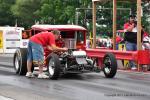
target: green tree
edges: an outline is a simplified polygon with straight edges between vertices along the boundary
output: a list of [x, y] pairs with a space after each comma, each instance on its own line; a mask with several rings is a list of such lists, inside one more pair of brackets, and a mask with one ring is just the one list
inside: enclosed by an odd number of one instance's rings
[[19, 26], [24, 26], [25, 28], [29, 27], [35, 23], [35, 21], [39, 19], [39, 16], [36, 15], [36, 12], [40, 7], [41, 0], [16, 0], [16, 2], [14, 6], [13, 4], [11, 11], [13, 12], [14, 16], [15, 16], [17, 17], [17, 21]]
[[15, 20], [15, 18], [10, 10], [12, 5], [15, 3], [15, 0], [0, 0], [0, 26], [8, 25], [13, 26], [15, 23], [14, 18]]
[[42, 5], [40, 9], [38, 10], [37, 14], [40, 15], [42, 22], [52, 24], [63, 24], [72, 23], [74, 19], [75, 9], [75, 8], [73, 4], [77, 4], [75, 2], [75, 0], [42, 0]]
[[[35, 22], [39, 21], [40, 23], [47, 24], [75, 24], [76, 20], [75, 18], [76, 12], [76, 8], [91, 8], [92, 6], [92, 0], [0, 0], [0, 25], [14, 25], [17, 19], [18, 25], [26, 28], [30, 28], [31, 25], [35, 24]], [[97, 5], [97, 8], [111, 8], [111, 9], [107, 10], [97, 10], [97, 24], [101, 25], [103, 27], [97, 27], [97, 32], [103, 32], [108, 33], [106, 32], [112, 33], [112, 7], [112, 1], [109, 0], [109, 2], [101, 3]], [[78, 23], [79, 25], [87, 27], [89, 31], [92, 31], [92, 10], [79, 10], [79, 14]], [[129, 11], [118, 11], [117, 14], [117, 29], [123, 29], [123, 25], [126, 20], [127, 20], [129, 15]], [[118, 2], [116, 7], [123, 8], [131, 8], [133, 13], [135, 13], [136, 7], [136, 3], [127, 2], [127, 3]], [[144, 13], [148, 13], [144, 15], [142, 21], [147, 27], [148, 29], [149, 24], [147, 20], [146, 20], [149, 15], [148, 11], [144, 7]]]

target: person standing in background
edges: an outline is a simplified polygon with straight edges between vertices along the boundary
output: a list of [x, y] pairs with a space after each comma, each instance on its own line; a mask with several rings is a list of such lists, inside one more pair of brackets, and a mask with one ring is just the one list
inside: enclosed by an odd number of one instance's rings
[[[137, 27], [136, 16], [134, 15], [130, 15], [129, 17], [129, 21], [128, 22], [124, 24], [124, 28], [125, 36], [124, 38], [127, 52], [128, 51], [136, 51], [137, 49]], [[132, 70], [136, 70], [137, 69], [136, 65], [134, 61], [129, 61], [129, 62], [131, 69]]]

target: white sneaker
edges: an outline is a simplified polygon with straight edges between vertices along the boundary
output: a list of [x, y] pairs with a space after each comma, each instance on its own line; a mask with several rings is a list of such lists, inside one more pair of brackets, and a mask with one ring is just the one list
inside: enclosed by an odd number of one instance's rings
[[38, 78], [43, 79], [41, 78], [46, 79], [50, 77], [44, 73], [40, 73], [38, 76]]
[[27, 72], [26, 75], [26, 77], [31, 78], [35, 76], [31, 73], [33, 72]]
[[132, 67], [131, 70], [137, 70], [137, 68], [136, 67]]

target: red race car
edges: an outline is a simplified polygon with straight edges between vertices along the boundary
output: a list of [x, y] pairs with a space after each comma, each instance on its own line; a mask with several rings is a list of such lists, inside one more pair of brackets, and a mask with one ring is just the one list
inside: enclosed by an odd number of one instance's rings
[[[59, 40], [57, 41], [56, 42], [57, 46], [63, 47], [67, 47], [69, 51], [65, 52], [52, 52], [45, 49], [45, 66], [47, 69], [48, 74], [51, 79], [55, 79], [59, 78], [60, 75], [68, 73], [76, 73], [93, 72], [91, 71], [99, 72], [102, 70], [103, 70], [106, 77], [111, 78], [115, 76], [117, 68], [117, 65], [115, 57], [110, 54], [106, 54], [106, 55], [104, 58], [104, 63], [105, 67], [111, 67], [111, 70], [106, 70], [100, 69], [97, 64], [96, 59], [89, 59], [91, 58], [87, 57], [86, 50], [86, 34], [87, 30], [84, 28], [80, 26], [76, 25], [33, 25], [31, 28], [30, 32], [30, 36], [31, 36], [38, 33], [42, 31], [47, 31], [58, 30], [61, 32], [61, 36]], [[27, 48], [20, 48], [15, 52], [14, 57], [14, 67], [17, 74], [21, 75], [25, 75], [27, 71], [26, 65], [27, 59]], [[111, 66], [109, 66], [110, 60], [113, 61]], [[33, 72], [34, 70], [35, 64], [34, 66], [33, 64]]]

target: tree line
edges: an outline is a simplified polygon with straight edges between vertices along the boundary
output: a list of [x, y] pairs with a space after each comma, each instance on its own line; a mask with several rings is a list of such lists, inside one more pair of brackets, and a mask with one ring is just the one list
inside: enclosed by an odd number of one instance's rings
[[17, 22], [19, 26], [22, 26], [28, 28], [32, 25], [38, 22], [40, 23], [49, 24], [59, 24], [74, 23], [75, 17], [75, 9], [79, 7], [87, 7], [87, 5], [92, 1], [90, 0], [0, 0], [0, 24], [1, 26], [8, 25], [12, 26]]
[[[92, 8], [92, 0], [0, 0], [0, 26], [7, 26], [5, 25], [14, 26], [17, 22], [17, 26], [25, 27], [26, 29], [30, 28], [33, 24], [37, 23], [48, 24], [76, 24], [76, 20], [78, 20], [77, 24], [78, 22], [78, 24], [87, 28], [90, 30], [91, 30], [92, 26], [92, 16], [91, 9], [81, 9], [77, 11], [77, 8]], [[100, 10], [97, 10], [97, 24], [101, 25], [101, 27], [98, 27], [97, 30], [100, 31], [106, 31], [111, 32], [112, 28], [112, 10], [104, 10], [99, 8], [112, 8], [112, 2], [105, 2], [107, 3], [98, 4], [97, 7]], [[118, 11], [117, 19], [119, 19], [117, 22], [117, 27], [118, 29], [122, 29], [123, 28], [123, 24], [128, 17], [129, 15], [129, 10], [124, 11], [124, 12], [120, 10], [121, 11]], [[134, 3], [125, 3], [127, 4], [121, 3], [119, 3], [117, 4], [119, 8], [132, 8], [131, 10], [134, 12], [136, 8], [136, 4]], [[150, 23], [144, 18], [147, 16], [144, 16], [142, 22], [147, 25]], [[79, 13], [78, 18], [76, 16], [77, 12]], [[146, 10], [143, 11], [147, 12]]]

